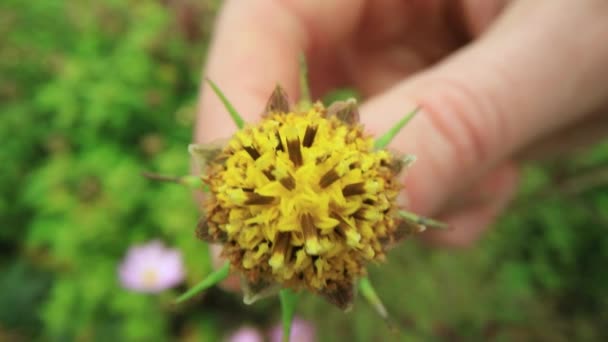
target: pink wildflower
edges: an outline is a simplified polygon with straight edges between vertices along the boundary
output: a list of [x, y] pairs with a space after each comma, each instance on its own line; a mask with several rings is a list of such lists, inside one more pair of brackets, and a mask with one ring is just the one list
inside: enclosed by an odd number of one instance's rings
[[[291, 332], [289, 340], [291, 342], [312, 342], [316, 341], [315, 333], [315, 329], [312, 323], [296, 317], [292, 323]], [[270, 339], [271, 342], [281, 342], [283, 334], [282, 325], [278, 324], [274, 327], [273, 327], [269, 333]]]
[[139, 292], [152, 293], [156, 293], [175, 286], [181, 282], [184, 277], [184, 273], [180, 251], [165, 248], [160, 241], [153, 241], [144, 245], [134, 246], [130, 248], [119, 269], [119, 276], [122, 287]]

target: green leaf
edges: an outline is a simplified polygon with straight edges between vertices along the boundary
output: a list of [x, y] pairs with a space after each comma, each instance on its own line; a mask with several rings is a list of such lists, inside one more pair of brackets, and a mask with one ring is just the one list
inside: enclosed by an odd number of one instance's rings
[[411, 212], [403, 210], [400, 210], [399, 213], [400, 216], [405, 219], [413, 222], [420, 225], [427, 227], [439, 229], [446, 229], [449, 227], [446, 223], [431, 219], [426, 217], [420, 216]]
[[419, 111], [421, 108], [417, 107], [398, 122], [386, 133], [380, 137], [376, 139], [374, 147], [379, 150], [387, 147], [394, 138], [405, 126]]
[[295, 309], [297, 304], [298, 296], [292, 291], [288, 289], [282, 289], [279, 294], [280, 298], [282, 315], [283, 337], [283, 342], [289, 342], [289, 338], [291, 333], [291, 329], [292, 323], [295, 313]]
[[223, 93], [215, 83], [209, 79], [205, 79], [209, 84], [215, 93], [222, 102], [226, 109], [229, 113], [234, 122], [239, 129], [241, 129], [244, 127], [245, 123], [242, 117], [236, 110], [229, 100], [225, 96]]
[[203, 280], [195, 286], [179, 297], [176, 301], [176, 303], [181, 303], [189, 299], [195, 295], [219, 283], [227, 278], [229, 274], [230, 266], [229, 262], [226, 262], [223, 266], [210, 274]]

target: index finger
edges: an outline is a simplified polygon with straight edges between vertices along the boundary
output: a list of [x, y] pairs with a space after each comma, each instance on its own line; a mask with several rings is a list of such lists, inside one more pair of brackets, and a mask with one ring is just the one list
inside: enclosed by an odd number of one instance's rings
[[[281, 1], [256, 0], [252, 1], [228, 1], [219, 16], [206, 67], [204, 76], [216, 82], [247, 123], [256, 120], [276, 84], [281, 84], [292, 99], [296, 99], [299, 93], [298, 78], [298, 57], [300, 53], [324, 47], [343, 38], [355, 24], [363, 7], [364, 0], [351, 1], [347, 0], [332, 1], [316, 0], [285, 0]], [[205, 83], [202, 87], [195, 137], [198, 142], [206, 142], [230, 136], [236, 129], [220, 101]]]

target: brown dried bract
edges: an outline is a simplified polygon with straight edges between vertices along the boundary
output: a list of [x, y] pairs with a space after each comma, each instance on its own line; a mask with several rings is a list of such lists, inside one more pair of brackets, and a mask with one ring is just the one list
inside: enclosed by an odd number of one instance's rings
[[270, 114], [277, 113], [287, 113], [290, 111], [290, 107], [288, 98], [287, 94], [283, 88], [279, 85], [277, 85], [274, 90], [267, 102], [263, 115], [264, 117]]
[[356, 100], [351, 98], [345, 101], [338, 101], [331, 104], [327, 109], [327, 117], [336, 116], [340, 120], [345, 123], [349, 125], [353, 125], [359, 123], [360, 119], [357, 105]]

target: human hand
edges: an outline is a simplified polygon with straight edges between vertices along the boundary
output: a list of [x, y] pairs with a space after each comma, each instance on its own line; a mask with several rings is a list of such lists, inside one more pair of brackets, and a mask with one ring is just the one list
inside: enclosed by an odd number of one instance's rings
[[[418, 156], [418, 161], [408, 172], [405, 182], [409, 209], [420, 214], [438, 216], [455, 228], [449, 232], [428, 233], [431, 240], [454, 246], [465, 246], [475, 240], [505, 206], [514, 193], [517, 177], [515, 157], [558, 135], [562, 146], [571, 146], [566, 137], [582, 138], [576, 134], [582, 126], [585, 138], [590, 138], [589, 127], [602, 134], [606, 131], [607, 116], [592, 115], [608, 107], [608, 5], [605, 0], [504, 1], [336, 0], [266, 0], [226, 1], [219, 18], [206, 67], [206, 76], [217, 83], [248, 122], [256, 121], [275, 85], [281, 84], [293, 100], [298, 98], [298, 56], [303, 50], [307, 53], [313, 99], [334, 88], [354, 87], [367, 98], [361, 109], [361, 120], [372, 134], [382, 133], [416, 106], [421, 106], [422, 112], [392, 141], [391, 148]], [[208, 87], [203, 86], [196, 137], [199, 142], [230, 136], [236, 129], [219, 101]]]

